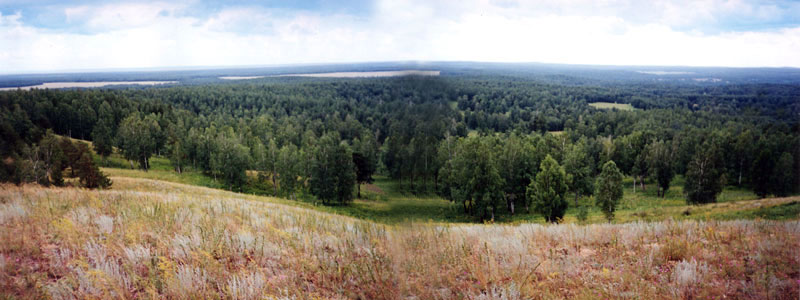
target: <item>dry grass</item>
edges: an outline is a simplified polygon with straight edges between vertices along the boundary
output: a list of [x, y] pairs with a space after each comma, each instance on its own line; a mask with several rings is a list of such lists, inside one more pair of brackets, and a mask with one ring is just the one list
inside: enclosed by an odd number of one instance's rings
[[798, 295], [800, 255], [800, 223], [796, 221], [661, 222], [614, 225], [461, 225], [419, 224], [388, 226], [277, 203], [273, 199], [143, 179], [116, 179], [113, 191], [0, 185], [0, 298], [126, 298], [331, 299], [350, 298], [373, 299], [463, 299], [636, 298], [640, 299], [713, 298], [796, 299]]

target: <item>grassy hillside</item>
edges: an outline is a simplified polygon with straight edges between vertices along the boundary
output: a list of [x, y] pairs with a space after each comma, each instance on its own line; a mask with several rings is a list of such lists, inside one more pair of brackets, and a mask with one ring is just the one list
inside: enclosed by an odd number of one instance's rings
[[796, 221], [670, 221], [645, 223], [578, 225], [450, 225], [422, 223], [389, 226], [289, 205], [283, 200], [153, 180], [115, 177], [114, 189], [105, 191], [2, 185], [0, 191], [0, 298], [213, 298], [332, 299], [351, 298], [374, 299], [421, 299], [638, 298], [642, 299], [693, 298], [798, 298], [797, 270], [800, 223]]

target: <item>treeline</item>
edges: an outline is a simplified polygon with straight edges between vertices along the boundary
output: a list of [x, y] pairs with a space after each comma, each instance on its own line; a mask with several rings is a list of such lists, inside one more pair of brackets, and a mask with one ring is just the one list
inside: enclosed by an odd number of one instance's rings
[[[493, 219], [498, 212], [513, 214], [523, 208], [525, 213], [533, 211], [541, 213], [549, 222], [562, 218], [568, 206], [579, 206], [581, 197], [595, 195], [599, 206], [612, 218], [616, 201], [622, 196], [621, 175], [633, 177], [632, 191], [646, 189], [645, 182], [655, 182], [658, 196], [664, 197], [677, 173], [685, 176], [684, 192], [690, 204], [713, 203], [725, 185], [750, 186], [761, 198], [769, 195], [786, 196], [797, 191], [797, 157], [800, 144], [798, 137], [775, 132], [754, 136], [752, 129], [724, 129], [688, 129], [666, 139], [646, 131], [636, 131], [631, 134], [615, 138], [602, 137], [591, 139], [568, 131], [560, 135], [511, 133], [461, 138], [447, 137], [439, 146], [438, 162], [440, 166], [436, 186], [438, 194], [463, 206], [464, 212], [482, 219]], [[607, 178], [616, 176], [620, 176], [609, 185]], [[612, 189], [619, 189], [619, 193], [612, 193]]]
[[[233, 190], [251, 187], [288, 198], [313, 197], [327, 203], [346, 203], [358, 194], [356, 182], [370, 182], [373, 174], [382, 173], [398, 181], [403, 189], [415, 193], [437, 193], [460, 204], [467, 213], [479, 218], [491, 218], [491, 214], [535, 211], [536, 188], [531, 185], [543, 171], [564, 169], [566, 190], [576, 204], [578, 198], [597, 193], [597, 178], [610, 160], [621, 173], [633, 177], [635, 188], [644, 189], [644, 181], [657, 182], [662, 196], [676, 173], [687, 176], [687, 198], [694, 203], [711, 201], [725, 183], [753, 188], [759, 196], [790, 194], [800, 186], [800, 128], [796, 119], [786, 117], [798, 115], [797, 87], [780, 85], [692, 87], [627, 86], [607, 87], [553, 85], [500, 78], [426, 78], [413, 76], [389, 79], [341, 80], [291, 80], [123, 90], [17, 91], [0, 93], [0, 132], [2, 157], [21, 162], [31, 146], [40, 144], [48, 128], [61, 135], [93, 141], [95, 152], [106, 158], [116, 147], [132, 166], [148, 170], [152, 156], [168, 157], [177, 173], [195, 169], [224, 182]], [[594, 101], [630, 103], [642, 109], [634, 111], [604, 111], [587, 106]], [[22, 171], [6, 159], [4, 181]], [[688, 178], [716, 174], [711, 180]]]

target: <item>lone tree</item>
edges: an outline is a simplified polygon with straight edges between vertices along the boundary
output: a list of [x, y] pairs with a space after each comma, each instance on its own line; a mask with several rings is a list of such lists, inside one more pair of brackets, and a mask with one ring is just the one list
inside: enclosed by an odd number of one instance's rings
[[608, 161], [603, 165], [602, 170], [598, 178], [596, 188], [596, 202], [603, 212], [607, 220], [613, 220], [615, 211], [618, 204], [623, 195], [623, 190], [622, 181], [623, 175], [617, 167], [614, 161]]
[[526, 196], [533, 205], [535, 210], [543, 215], [547, 222], [557, 222], [562, 219], [568, 206], [565, 196], [568, 188], [567, 183], [567, 177], [564, 168], [557, 163], [549, 154], [540, 164], [540, 170], [535, 180], [530, 183], [526, 192]]
[[695, 155], [689, 163], [687, 167], [684, 191], [687, 196], [687, 202], [690, 204], [699, 204], [716, 202], [717, 195], [722, 191], [725, 180], [724, 175], [724, 166], [721, 153], [717, 144], [708, 140], [697, 150]]

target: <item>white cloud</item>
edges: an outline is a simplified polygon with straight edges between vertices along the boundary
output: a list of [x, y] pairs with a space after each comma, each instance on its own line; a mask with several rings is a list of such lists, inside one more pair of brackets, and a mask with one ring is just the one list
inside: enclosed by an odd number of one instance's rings
[[120, 30], [131, 28], [144, 27], [167, 18], [176, 11], [187, 7], [184, 5], [165, 3], [121, 3], [119, 4], [109, 4], [98, 6], [88, 6], [88, 5], [73, 7], [69, 7], [64, 10], [64, 14], [68, 23], [82, 23], [90, 30], [94, 32]]
[[[642, 8], [638, 1], [590, 1], [586, 0], [522, 2], [485, 0], [440, 2], [403, 2], [387, 0], [376, 3], [373, 13], [368, 17], [300, 11], [279, 13], [256, 7], [235, 7], [221, 10], [204, 19], [182, 13], [188, 5], [167, 3], [123, 4], [65, 8], [66, 21], [87, 29], [83, 34], [37, 28], [22, 23], [20, 14], [0, 15], [0, 73], [95, 68], [136, 68], [140, 67], [234, 65], [403, 60], [451, 60], [544, 62], [586, 64], [729, 66], [800, 66], [800, 27], [765, 31], [706, 33], [702, 31], [679, 31], [674, 28], [697, 22], [715, 22], [733, 13], [758, 18], [767, 18], [781, 12], [770, 12], [770, 6], [759, 6], [740, 1], [694, 1], [678, 2], [656, 1], [648, 7], [659, 8], [659, 12], [641, 11], [651, 19], [628, 16]], [[683, 12], [686, 19], [678, 18]]]

